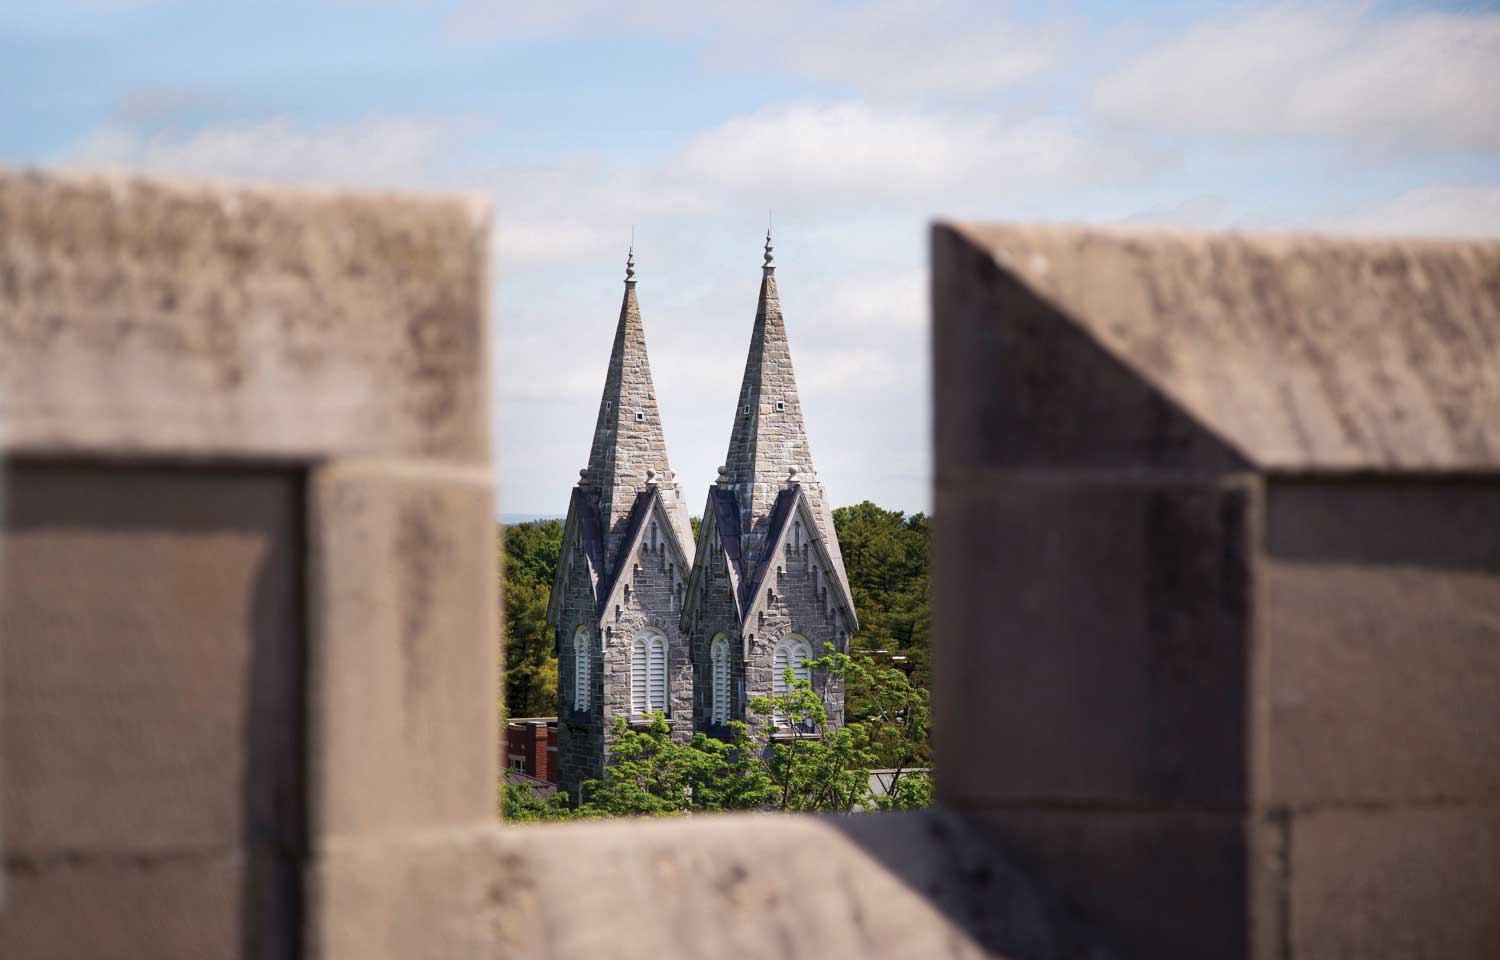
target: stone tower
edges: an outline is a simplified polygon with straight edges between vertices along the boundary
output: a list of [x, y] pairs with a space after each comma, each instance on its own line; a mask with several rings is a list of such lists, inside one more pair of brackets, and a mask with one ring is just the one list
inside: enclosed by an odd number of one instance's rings
[[636, 290], [634, 250], [627, 261], [625, 289], [588, 461], [571, 496], [548, 614], [558, 654], [558, 781], [577, 800], [583, 780], [601, 777], [610, 740], [609, 727], [616, 718], [644, 719], [654, 710], [665, 712], [677, 738], [691, 735], [693, 693], [692, 666], [686, 634], [680, 628], [684, 581], [692, 566], [694, 548], [686, 503], [670, 466], [650, 370]]
[[[801, 660], [823, 655], [826, 643], [843, 652], [858, 625], [829, 505], [812, 460], [797, 390], [776, 282], [772, 242], [768, 232], [759, 300], [726, 460], [706, 501], [681, 621], [690, 637], [694, 670], [694, 718], [698, 729], [714, 731], [730, 720], [745, 720], [755, 729], [764, 727], [768, 719], [748, 714], [748, 701], [779, 689], [786, 666], [802, 674]], [[835, 727], [843, 722], [842, 684], [827, 676], [811, 675]]]

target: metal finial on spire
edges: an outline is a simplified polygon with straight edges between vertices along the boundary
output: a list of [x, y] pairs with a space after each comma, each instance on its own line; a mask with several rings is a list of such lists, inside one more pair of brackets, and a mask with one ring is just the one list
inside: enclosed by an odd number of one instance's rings
[[628, 253], [625, 283], [632, 284], [636, 282], [635, 259], [633, 253], [633, 240]]
[[764, 257], [763, 269], [769, 271], [775, 268], [774, 262], [773, 245], [771, 237], [771, 232], [768, 227], [766, 238]]

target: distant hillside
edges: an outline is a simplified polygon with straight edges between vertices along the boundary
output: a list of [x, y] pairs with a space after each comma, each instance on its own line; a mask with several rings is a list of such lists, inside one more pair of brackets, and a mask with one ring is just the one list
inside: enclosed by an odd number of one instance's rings
[[501, 513], [497, 521], [503, 525], [513, 525], [553, 519], [560, 520], [564, 519], [562, 515], [540, 514], [506, 513]]

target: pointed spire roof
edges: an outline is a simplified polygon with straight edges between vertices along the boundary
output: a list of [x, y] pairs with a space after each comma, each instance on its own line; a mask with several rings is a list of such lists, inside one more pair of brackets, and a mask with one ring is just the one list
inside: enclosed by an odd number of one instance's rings
[[624, 293], [587, 466], [580, 473], [579, 487], [598, 496], [598, 517], [605, 541], [605, 563], [612, 566], [618, 542], [624, 538], [638, 495], [657, 486], [681, 544], [690, 550], [692, 541], [687, 509], [669, 464], [664, 434], [648, 360], [645, 337], [636, 290], [637, 279], [632, 244], [627, 261]]
[[819, 520], [819, 530], [841, 578], [847, 583], [829, 509], [814, 467], [799, 398], [775, 274], [774, 246], [768, 229], [764, 250], [761, 286], [751, 340], [725, 464], [719, 479], [719, 487], [733, 489], [740, 507], [740, 538], [747, 561], [754, 565], [766, 543], [776, 502], [782, 491], [800, 485]]

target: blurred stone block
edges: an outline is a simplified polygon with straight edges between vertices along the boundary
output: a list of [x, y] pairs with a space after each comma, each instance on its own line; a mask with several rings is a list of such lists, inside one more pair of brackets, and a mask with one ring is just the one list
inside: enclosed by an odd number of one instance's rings
[[484, 462], [489, 456], [486, 327], [488, 217], [482, 205], [461, 200], [174, 182], [123, 176], [70, 176], [0, 172], [0, 416], [9, 450], [103, 454], [187, 454], [199, 457], [413, 456]]
[[994, 803], [1099, 804], [1134, 807], [1187, 801], [1204, 810], [1239, 811], [1245, 804], [1248, 741], [1244, 708], [1251, 647], [1251, 490], [1240, 481], [1110, 477], [1072, 486], [1021, 473], [968, 483], [948, 482], [942, 493], [943, 512], [956, 519], [935, 542], [934, 582], [943, 601], [934, 611], [933, 684], [944, 693], [932, 699], [937, 756], [947, 800], [968, 806]]
[[497, 562], [492, 484], [489, 472], [353, 461], [315, 470], [309, 492], [312, 633], [311, 662], [310, 818], [315, 845], [345, 835], [389, 834], [491, 821], [496, 813], [498, 719]]
[[[1146, 956], [1292, 957], [1492, 954], [1500, 890], [1472, 851], [1456, 852], [1454, 810], [1485, 852], [1500, 812], [1500, 498], [1500, 244], [1219, 235], [1049, 227], [937, 225], [932, 232], [936, 441], [933, 695], [939, 801], [959, 806], [1127, 951]], [[1374, 816], [1403, 835], [1397, 847], [1371, 826]], [[1369, 930], [1405, 930], [1378, 945]]]
[[302, 798], [301, 483], [289, 472], [24, 465], [5, 470], [4, 550], [0, 550], [0, 814], [4, 823], [7, 895], [0, 921], [0, 957], [211, 956], [240, 941], [242, 924], [273, 932], [292, 921], [303, 838]]
[[1500, 815], [1495, 808], [1388, 809], [1311, 811], [1296, 818], [1291, 829], [1289, 868], [1290, 953], [1297, 957], [1355, 956], [1375, 960], [1414, 957], [1500, 957], [1500, 845]]

